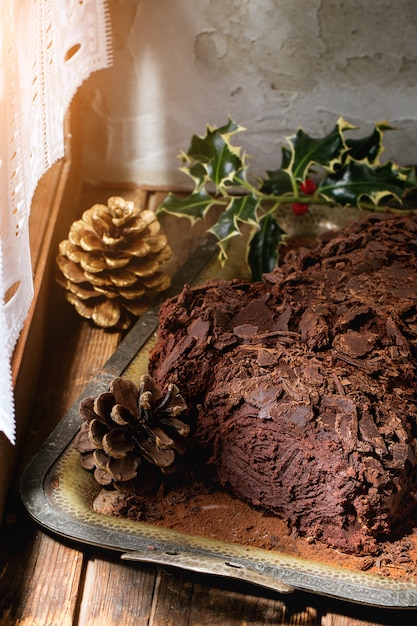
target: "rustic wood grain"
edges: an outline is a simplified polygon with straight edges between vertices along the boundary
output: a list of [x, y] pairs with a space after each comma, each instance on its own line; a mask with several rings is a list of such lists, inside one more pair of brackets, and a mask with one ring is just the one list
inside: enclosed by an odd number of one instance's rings
[[51, 323], [51, 333], [47, 344], [46, 355], [40, 374], [40, 382], [33, 406], [19, 465], [20, 474], [29, 461], [72, 405], [80, 398], [89, 382], [96, 376], [113, 353], [120, 341], [121, 332], [106, 332], [79, 318], [69, 305], [62, 303], [68, 307], [61, 319], [65, 319], [65, 331]]
[[[121, 562], [118, 555], [83, 546], [74, 546], [46, 534], [31, 521], [19, 501], [16, 489], [8, 504], [6, 520], [0, 538], [0, 626], [157, 626], [161, 625], [192, 626], [219, 624], [226, 626], [296, 625], [311, 626], [368, 626], [417, 624], [417, 611], [389, 611], [354, 605], [300, 592], [283, 596], [241, 583], [148, 564]], [[122, 334], [117, 331], [104, 331], [79, 318], [71, 306], [65, 302], [57, 288], [51, 286], [52, 300], [48, 304], [48, 337], [45, 360], [39, 373], [40, 382], [31, 415], [21, 459], [22, 469], [68, 409], [82, 394], [88, 383], [100, 370], [119, 344]], [[166, 192], [130, 188], [125, 189], [108, 188], [99, 189], [85, 188], [79, 207], [81, 211], [95, 202], [104, 202], [111, 194], [132, 197], [155, 209]], [[204, 234], [206, 225], [202, 224], [195, 231], [186, 220], [166, 220], [164, 227], [169, 230], [178, 259], [186, 259], [190, 250]]]
[[[328, 614], [322, 621], [322, 626], [362, 626], [371, 624], [371, 622], [367, 621], [366, 622], [358, 619], [341, 615], [333, 614]], [[372, 622], [372, 626], [384, 626], [379, 622]]]
[[[40, 182], [34, 195], [31, 211], [30, 226], [31, 259], [34, 278], [34, 295], [26, 320], [14, 350], [12, 361], [12, 376], [15, 393], [16, 445], [12, 446], [4, 435], [0, 432], [0, 472], [4, 479], [0, 483], [0, 521], [9, 482], [15, 470], [23, 444], [31, 406], [35, 395], [39, 372], [47, 334], [46, 312], [50, 295], [51, 283], [49, 278], [55, 254], [54, 250], [58, 227], [58, 216], [65, 203], [67, 186], [70, 180], [71, 161], [69, 157], [57, 162], [45, 175]], [[75, 185], [72, 190], [75, 194]]]
[[388, 625], [397, 626], [415, 626], [417, 623], [417, 610], [389, 609], [344, 602], [335, 600], [329, 600], [327, 604], [327, 611], [322, 618], [322, 626], [384, 626]]
[[[227, 624], [239, 624], [253, 626], [304, 623], [312, 626], [317, 624], [316, 612], [313, 608], [308, 620], [306, 611], [302, 603], [299, 609], [294, 612], [288, 610], [284, 602], [280, 598], [263, 595], [261, 591], [256, 592], [256, 588], [240, 584], [226, 584], [226, 589], [217, 586], [209, 587], [208, 582], [204, 586], [200, 584], [195, 585], [191, 608], [190, 623], [203, 625], [216, 624], [220, 625]], [[292, 621], [298, 619], [301, 615], [305, 617], [304, 621]]]
[[8, 567], [12, 562], [3, 566], [1, 585], [2, 589], [0, 609], [0, 625], [7, 626], [17, 625], [22, 626], [28, 626], [53, 624], [55, 626], [72, 626], [77, 611], [78, 595], [83, 563], [83, 556], [81, 552], [66, 546], [39, 531], [36, 535], [30, 550], [25, 551], [26, 561], [20, 559], [19, 566], [12, 572], [8, 572]]
[[149, 624], [156, 574], [156, 567], [151, 565], [127, 564], [120, 563], [114, 557], [106, 560], [97, 555], [88, 560], [84, 587], [82, 591], [78, 623], [90, 626], [145, 626]]
[[172, 626], [184, 626], [192, 623], [189, 620], [193, 589], [193, 584], [190, 578], [182, 575], [181, 571], [170, 570], [163, 568], [158, 568], [151, 615], [150, 614], [149, 626], [157, 626], [161, 624]]

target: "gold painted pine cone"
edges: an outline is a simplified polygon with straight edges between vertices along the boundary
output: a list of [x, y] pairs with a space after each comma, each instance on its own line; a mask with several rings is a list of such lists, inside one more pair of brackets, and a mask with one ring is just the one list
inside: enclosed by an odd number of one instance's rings
[[151, 491], [160, 481], [164, 474], [170, 474], [177, 469], [179, 455], [185, 453], [190, 426], [178, 418], [188, 407], [175, 384], [170, 384], [166, 393], [162, 394], [150, 376], [144, 374], [141, 378], [139, 389], [132, 381], [119, 377], [114, 379], [110, 384], [109, 391], [94, 397], [85, 398], [80, 404], [80, 415], [84, 421], [75, 440], [75, 446], [80, 454], [80, 461], [83, 468], [94, 472], [94, 478], [101, 486], [112, 486], [122, 491], [136, 492]]
[[58, 269], [57, 281], [65, 290], [66, 298], [81, 316], [93, 320], [97, 326], [108, 328], [114, 327], [124, 329], [129, 327], [133, 318], [138, 317], [144, 313], [155, 295], [166, 290], [170, 284], [170, 277], [160, 271], [160, 265], [170, 258], [171, 250], [164, 235], [159, 232], [160, 225], [152, 210], [141, 210], [133, 201], [126, 201], [120, 197], [110, 197], [106, 205], [96, 204], [84, 212], [81, 219], [74, 222], [71, 227], [68, 238], [60, 243], [56, 261]]

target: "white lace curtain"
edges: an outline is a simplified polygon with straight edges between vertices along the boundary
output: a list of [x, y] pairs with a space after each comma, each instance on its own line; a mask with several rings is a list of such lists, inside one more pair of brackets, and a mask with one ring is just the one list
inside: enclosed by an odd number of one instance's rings
[[110, 64], [110, 39], [105, 0], [0, 0], [0, 291], [2, 298], [0, 302], [0, 428], [13, 444], [15, 439], [14, 403], [11, 373], [11, 356], [29, 309], [33, 295], [33, 288], [29, 244], [28, 220], [33, 193], [40, 178], [55, 161], [64, 155], [64, 117], [68, 106], [77, 88], [92, 71], [106, 67]]

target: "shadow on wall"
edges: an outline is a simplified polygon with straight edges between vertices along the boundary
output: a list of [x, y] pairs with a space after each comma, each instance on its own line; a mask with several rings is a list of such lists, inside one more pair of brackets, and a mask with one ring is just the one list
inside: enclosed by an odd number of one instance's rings
[[183, 184], [187, 181], [178, 171], [178, 152], [187, 149], [192, 133], [204, 134], [205, 124], [222, 125], [230, 115], [249, 130], [238, 137], [251, 157], [251, 174], [262, 176], [265, 170], [280, 166], [280, 148], [284, 138], [302, 125], [310, 134], [322, 134], [331, 130], [340, 114], [366, 131], [375, 120], [387, 119], [403, 130], [387, 137], [387, 158], [401, 159], [402, 165], [416, 161], [407, 137], [417, 134], [417, 87], [415, 83], [417, 52], [417, 24], [414, 3], [410, 0], [398, 0], [394, 11], [389, 0], [373, 0], [367, 3], [332, 0], [262, 0], [255, 2], [248, 0], [201, 0], [197, 3], [180, 0], [139, 1], [109, 0], [114, 39], [114, 64], [111, 69], [95, 73], [80, 90], [85, 179], [90, 182], [111, 181], [130, 181], [153, 184]]

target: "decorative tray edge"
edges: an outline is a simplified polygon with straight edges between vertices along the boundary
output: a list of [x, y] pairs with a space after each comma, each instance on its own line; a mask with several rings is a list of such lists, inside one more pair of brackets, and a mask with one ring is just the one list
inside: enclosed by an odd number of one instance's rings
[[[282, 593], [289, 593], [295, 589], [377, 607], [410, 609], [417, 608], [417, 584], [379, 577], [374, 575], [330, 566], [273, 552], [193, 536], [183, 535], [167, 529], [152, 530], [149, 524], [125, 520], [120, 531], [116, 519], [101, 515], [102, 521], [93, 525], [81, 517], [77, 518], [62, 512], [47, 494], [47, 484], [56, 465], [67, 451], [80, 426], [79, 403], [82, 398], [106, 391], [111, 380], [125, 372], [137, 353], [141, 351], [157, 329], [159, 305], [155, 305], [139, 319], [101, 370], [89, 384], [26, 467], [20, 482], [20, 497], [31, 517], [43, 527], [62, 537], [90, 545], [121, 552], [123, 560], [158, 563], [198, 572], [240, 579]], [[213, 258], [215, 247], [213, 239], [208, 237], [197, 249], [175, 277], [171, 288], [165, 297], [176, 295], [184, 284], [193, 282]]]

